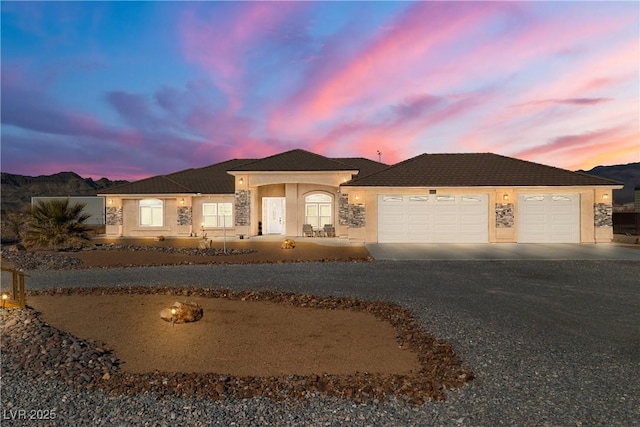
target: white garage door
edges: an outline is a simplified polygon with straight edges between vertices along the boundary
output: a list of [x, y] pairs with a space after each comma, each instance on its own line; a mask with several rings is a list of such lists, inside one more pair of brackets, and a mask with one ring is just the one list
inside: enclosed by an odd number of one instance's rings
[[488, 197], [485, 193], [477, 195], [378, 195], [378, 242], [385, 243], [488, 243]]
[[517, 218], [518, 230], [518, 242], [527, 243], [580, 243], [580, 194], [546, 194], [544, 195], [519, 195], [518, 200]]

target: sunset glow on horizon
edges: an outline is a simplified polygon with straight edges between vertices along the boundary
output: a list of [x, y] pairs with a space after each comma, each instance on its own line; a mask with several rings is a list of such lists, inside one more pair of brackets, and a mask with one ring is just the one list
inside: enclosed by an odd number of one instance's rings
[[233, 158], [259, 158], [299, 147], [328, 157], [366, 157], [392, 164], [423, 153], [490, 152], [572, 170], [640, 161], [640, 2], [23, 2], [2, 2], [1, 171], [34, 176], [72, 170], [84, 177], [134, 180], [208, 165]]

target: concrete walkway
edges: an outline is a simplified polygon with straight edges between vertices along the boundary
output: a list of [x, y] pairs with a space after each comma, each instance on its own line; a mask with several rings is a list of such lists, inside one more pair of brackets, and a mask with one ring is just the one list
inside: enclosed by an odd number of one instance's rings
[[640, 261], [640, 245], [602, 244], [529, 244], [499, 243], [497, 244], [366, 244], [365, 246], [376, 260], [636, 260]]

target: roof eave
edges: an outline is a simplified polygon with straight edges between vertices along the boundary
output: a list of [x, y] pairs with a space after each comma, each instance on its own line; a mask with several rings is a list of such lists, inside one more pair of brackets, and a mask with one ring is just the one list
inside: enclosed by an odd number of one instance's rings
[[286, 171], [278, 170], [268, 170], [250, 171], [230, 170], [226, 172], [231, 175], [236, 176], [240, 174], [255, 174], [259, 175], [266, 174], [275, 174], [273, 173], [289, 175], [305, 173], [323, 173], [327, 174], [342, 173], [347, 173], [356, 174], [360, 171], [356, 169], [346, 169], [344, 170], [290, 170]]

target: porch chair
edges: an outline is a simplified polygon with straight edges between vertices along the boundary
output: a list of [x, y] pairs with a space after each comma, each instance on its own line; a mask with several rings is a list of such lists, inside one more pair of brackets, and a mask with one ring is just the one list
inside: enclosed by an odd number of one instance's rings
[[313, 228], [310, 224], [303, 224], [302, 231], [303, 237], [314, 237], [314, 233]]
[[327, 237], [335, 237], [335, 229], [332, 224], [325, 224], [324, 227], [324, 235]]

